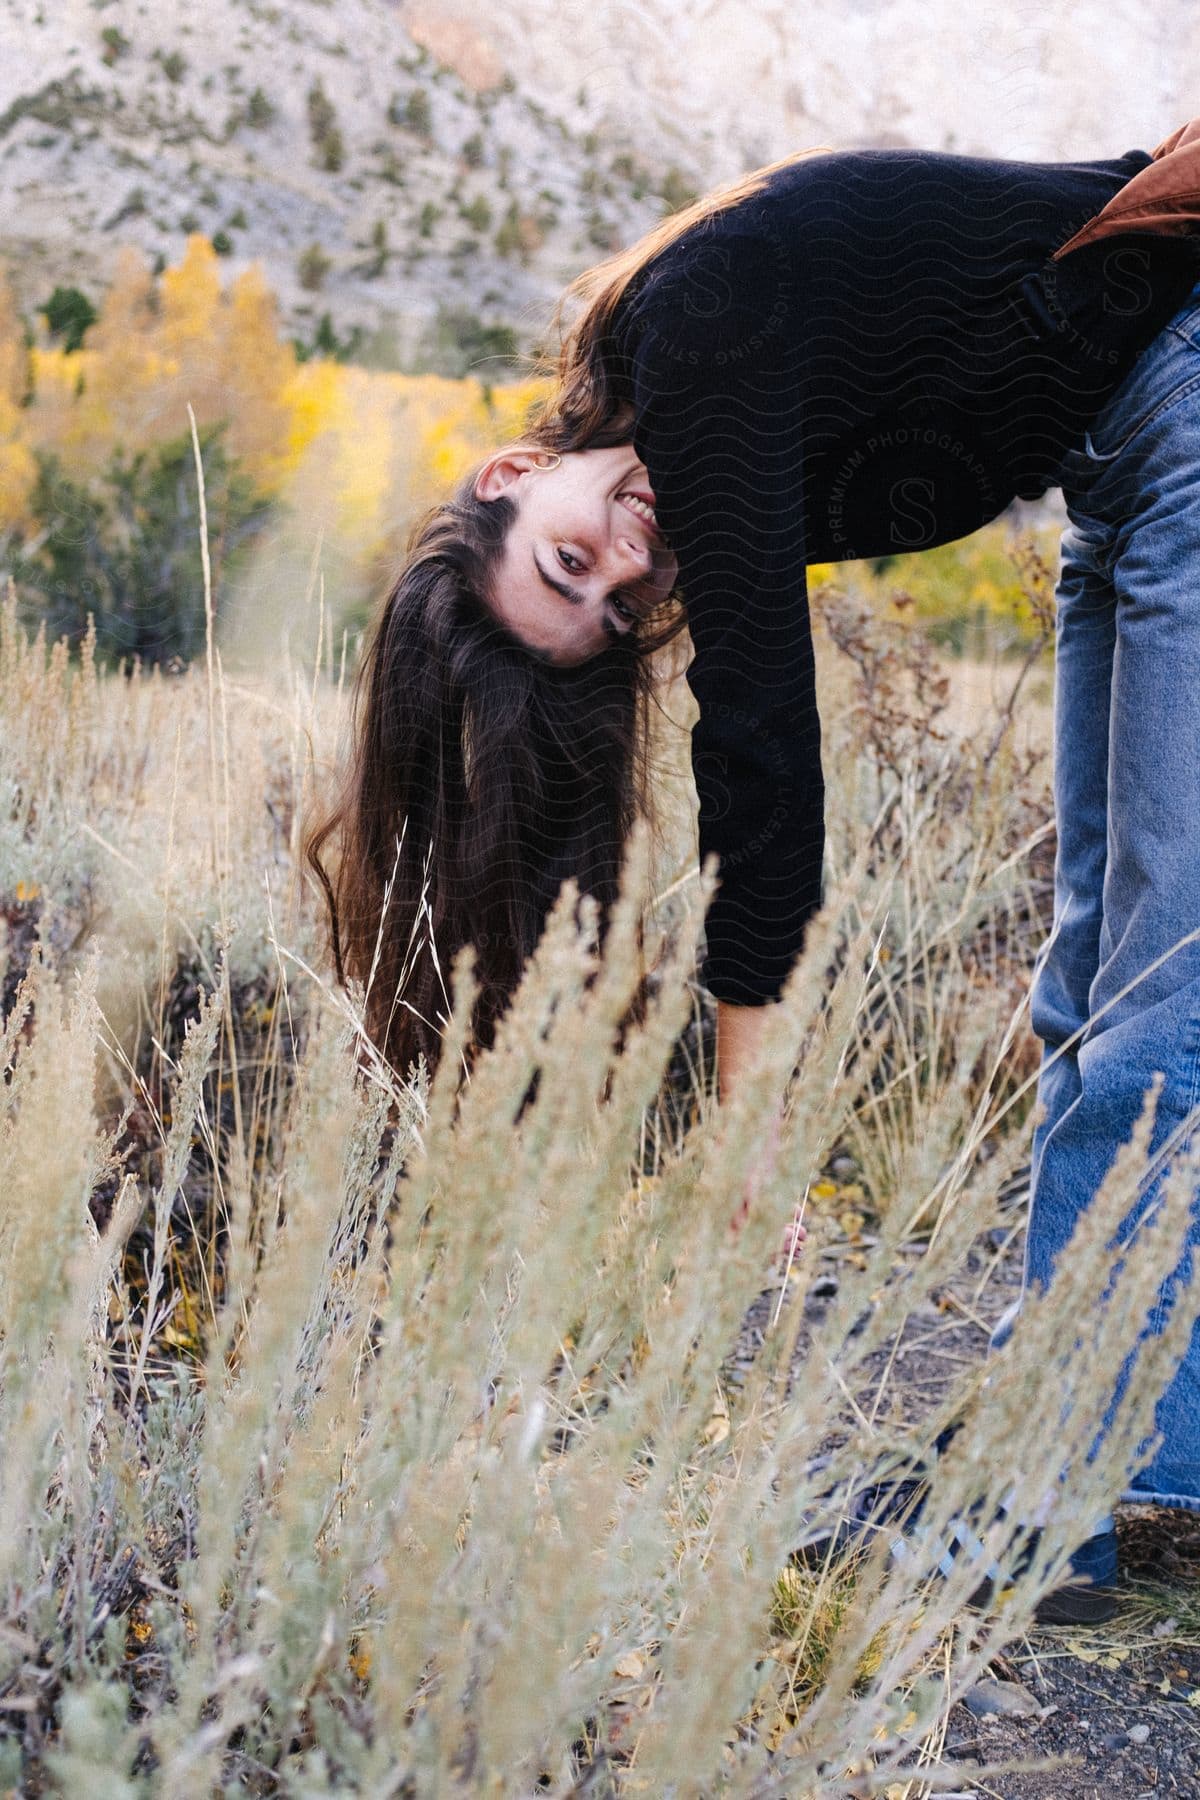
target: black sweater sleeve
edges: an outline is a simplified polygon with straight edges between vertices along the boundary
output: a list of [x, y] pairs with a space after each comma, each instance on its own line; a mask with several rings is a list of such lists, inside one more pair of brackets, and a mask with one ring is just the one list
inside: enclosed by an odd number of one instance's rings
[[717, 853], [719, 886], [706, 917], [703, 980], [716, 999], [754, 1006], [777, 998], [803, 941], [805, 924], [820, 903], [824, 833], [820, 733], [807, 596], [801, 478], [800, 395], [779, 321], [780, 283], [758, 280], [752, 241], [741, 256], [722, 245], [720, 267], [702, 269], [695, 258], [643, 292], [629, 309], [626, 357], [635, 416], [632, 441], [651, 478], [659, 523], [676, 555], [694, 653], [685, 678], [700, 708], [691, 739], [701, 858]]

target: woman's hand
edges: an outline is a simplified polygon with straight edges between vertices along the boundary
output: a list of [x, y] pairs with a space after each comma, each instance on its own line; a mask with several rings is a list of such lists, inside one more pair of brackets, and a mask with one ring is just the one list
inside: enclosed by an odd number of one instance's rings
[[783, 1235], [777, 1257], [785, 1266], [789, 1265], [798, 1253], [806, 1241], [807, 1235], [806, 1229], [802, 1222], [804, 1209], [804, 1201], [795, 1206], [792, 1220]]
[[[740, 1204], [730, 1223], [731, 1236], [736, 1236], [749, 1215], [751, 1205], [756, 1199], [764, 1181], [768, 1180], [774, 1168], [780, 1139], [782, 1120], [781, 1114], [777, 1112], [774, 1116], [762, 1155], [756, 1158], [746, 1178]], [[806, 1240], [807, 1233], [802, 1222], [804, 1203], [800, 1202], [795, 1207], [792, 1219], [784, 1233], [776, 1259], [789, 1263]]]
[[[750, 1007], [717, 1001], [717, 1061], [718, 1089], [721, 1102], [727, 1101], [744, 1068], [752, 1059], [771, 1010], [770, 1006]], [[738, 1209], [730, 1223], [731, 1236], [735, 1236], [747, 1218], [753, 1201], [773, 1170], [780, 1140], [782, 1113], [776, 1110], [763, 1150], [748, 1173]], [[796, 1206], [792, 1220], [785, 1232], [778, 1256], [789, 1262], [807, 1237], [802, 1218], [804, 1208], [802, 1202]]]
[[[786, 1265], [791, 1263], [808, 1238], [806, 1228], [802, 1222], [804, 1207], [802, 1201], [795, 1206], [792, 1219], [782, 1236], [775, 1260]], [[744, 1198], [730, 1225], [730, 1235], [735, 1238], [749, 1213], [749, 1202]]]

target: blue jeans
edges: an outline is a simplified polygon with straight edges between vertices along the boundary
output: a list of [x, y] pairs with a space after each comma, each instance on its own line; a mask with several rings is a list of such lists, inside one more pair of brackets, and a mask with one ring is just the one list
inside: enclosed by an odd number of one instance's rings
[[[1033, 1133], [1032, 1196], [1024, 1281], [1045, 1288], [1079, 1218], [1132, 1129], [1155, 1071], [1166, 1077], [1151, 1142], [1148, 1179], [1121, 1235], [1125, 1237], [1160, 1189], [1167, 1163], [1154, 1160], [1192, 1142], [1200, 1091], [1200, 940], [1186, 943], [1140, 981], [1146, 967], [1200, 926], [1200, 285], [1140, 357], [1061, 468], [1068, 517], [1058, 586], [1054, 718], [1054, 795], [1058, 832], [1053, 932], [1035, 968], [1030, 1019], [1043, 1047], [1038, 1093], [1046, 1114]], [[1158, 1405], [1154, 1425], [1164, 1440], [1153, 1460], [1137, 1474], [1124, 1498], [1200, 1510], [1200, 1318], [1184, 1361]], [[1200, 1196], [1184, 1260], [1164, 1289], [1148, 1330], [1161, 1330], [1200, 1236]], [[1009, 1334], [1016, 1307], [996, 1331], [996, 1344]], [[1074, 1046], [1050, 1060], [1078, 1032]]]

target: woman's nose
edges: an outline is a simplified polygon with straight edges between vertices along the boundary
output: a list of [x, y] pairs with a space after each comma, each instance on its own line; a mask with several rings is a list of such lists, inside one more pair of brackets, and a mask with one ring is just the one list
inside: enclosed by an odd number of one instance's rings
[[647, 544], [631, 532], [627, 534], [622, 532], [617, 535], [617, 545], [621, 560], [622, 577], [628, 579], [631, 570], [640, 576], [648, 575], [652, 568], [652, 556]]

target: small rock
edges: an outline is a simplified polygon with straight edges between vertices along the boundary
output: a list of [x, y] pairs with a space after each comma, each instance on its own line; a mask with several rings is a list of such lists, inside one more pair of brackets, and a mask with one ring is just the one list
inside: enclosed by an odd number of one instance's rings
[[1130, 1736], [1125, 1731], [1106, 1735], [1101, 1740], [1101, 1748], [1110, 1752], [1118, 1752], [1128, 1747], [1131, 1742]]
[[984, 1678], [967, 1691], [963, 1702], [974, 1717], [983, 1717], [991, 1714], [1014, 1717], [1026, 1717], [1039, 1715], [1042, 1709], [1034, 1696], [1018, 1683], [990, 1678]]
[[833, 1158], [829, 1166], [830, 1173], [838, 1180], [845, 1180], [857, 1173], [857, 1166], [854, 1159], [844, 1154], [839, 1154]]
[[1129, 1728], [1127, 1734], [1129, 1741], [1137, 1745], [1143, 1745], [1149, 1740], [1151, 1733], [1150, 1728], [1147, 1724], [1141, 1723]]
[[818, 1277], [811, 1285], [809, 1289], [809, 1297], [815, 1299], [823, 1299], [835, 1297], [839, 1291], [839, 1282], [835, 1276], [828, 1274]]

